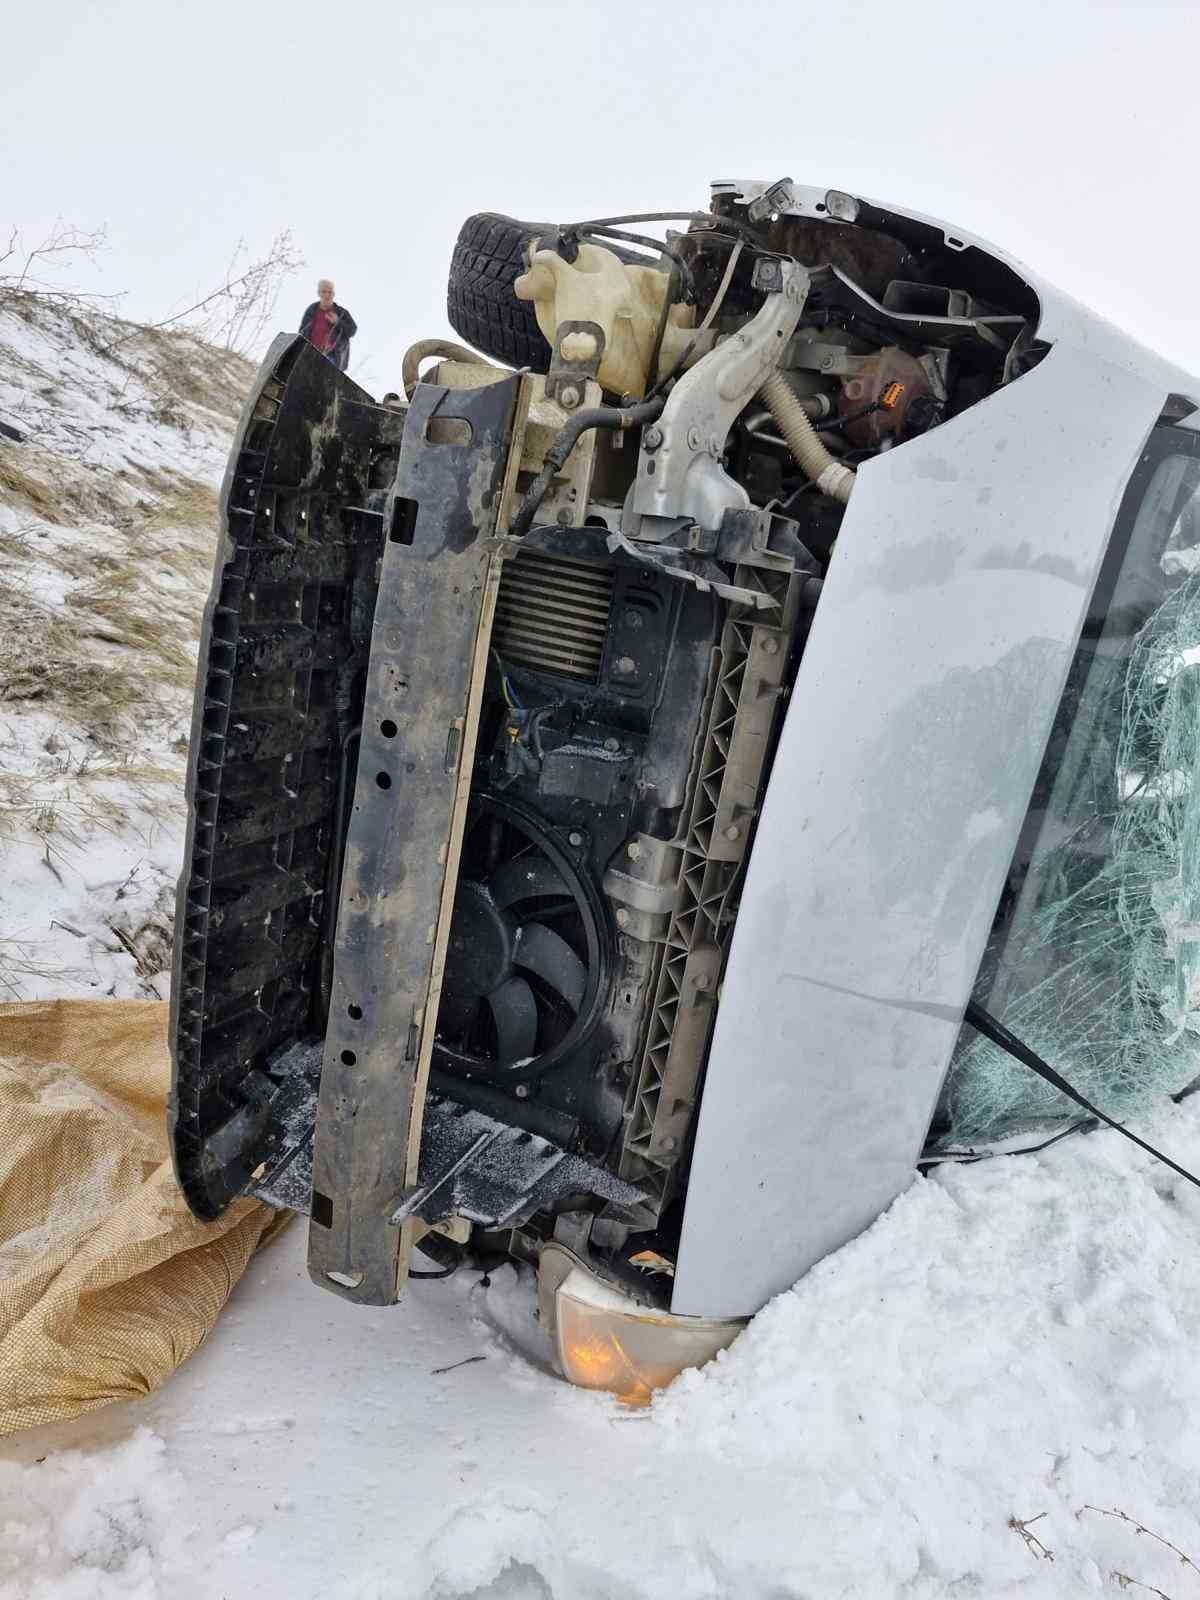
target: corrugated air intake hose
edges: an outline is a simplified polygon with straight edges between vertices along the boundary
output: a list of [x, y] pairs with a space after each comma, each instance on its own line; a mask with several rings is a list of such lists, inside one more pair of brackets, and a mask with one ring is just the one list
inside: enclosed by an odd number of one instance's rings
[[765, 380], [759, 392], [800, 467], [821, 492], [843, 503], [848, 502], [855, 480], [855, 471], [836, 460], [821, 442], [799, 399], [783, 376], [776, 370]]

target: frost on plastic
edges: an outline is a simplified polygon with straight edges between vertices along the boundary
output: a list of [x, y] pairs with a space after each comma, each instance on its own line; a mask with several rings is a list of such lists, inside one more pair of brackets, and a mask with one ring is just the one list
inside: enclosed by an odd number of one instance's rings
[[[1080, 646], [1048, 754], [1055, 767], [1040, 783], [1026, 827], [1037, 834], [1026, 870], [1016, 863], [974, 993], [984, 1005], [1087, 1096], [1118, 1117], [1161, 1094], [1178, 1091], [1200, 1075], [1200, 464], [1179, 454], [1162, 461], [1150, 483], [1096, 643]], [[943, 1099], [941, 1121], [953, 1140], [988, 1138], [1081, 1116], [1077, 1107], [989, 1042], [964, 1028]]]

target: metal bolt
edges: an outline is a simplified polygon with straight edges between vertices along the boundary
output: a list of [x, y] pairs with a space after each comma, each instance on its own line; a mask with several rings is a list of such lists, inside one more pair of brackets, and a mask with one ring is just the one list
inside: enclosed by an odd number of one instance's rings
[[632, 630], [639, 630], [644, 624], [644, 620], [640, 611], [632, 607], [627, 607], [622, 615], [622, 622]]
[[514, 1091], [516, 1098], [521, 1099], [527, 1098], [529, 1094], [528, 1086], [524, 1084], [517, 1084]]
[[704, 991], [710, 988], [711, 984], [711, 975], [706, 972], [699, 972], [694, 979], [694, 986], [697, 990]]
[[612, 753], [616, 753], [620, 748], [619, 740], [614, 737], [609, 737], [604, 740], [603, 746], [606, 751]]
[[778, 652], [778, 641], [773, 637], [768, 636], [763, 638], [761, 645], [762, 652], [768, 655], [773, 655]]
[[689, 448], [693, 450], [700, 450], [703, 446], [703, 437], [700, 431], [697, 427], [693, 427], [688, 430], [687, 441]]
[[674, 1151], [678, 1142], [673, 1136], [669, 1136], [661, 1140], [661, 1149], [666, 1152]]
[[570, 526], [572, 520], [571, 511], [565, 507], [556, 512], [556, 521], [559, 526], [564, 527]]
[[631, 841], [627, 847], [627, 854], [628, 858], [635, 861], [641, 858], [642, 853], [642, 847], [638, 841]]
[[583, 835], [577, 831], [572, 831], [568, 836], [568, 843], [574, 848], [578, 848], [584, 843]]
[[658, 426], [651, 426], [644, 431], [643, 438], [643, 448], [648, 452], [653, 452], [660, 448], [664, 441], [663, 431]]
[[632, 657], [626, 656], [622, 656], [616, 664], [616, 668], [617, 672], [623, 675], [632, 675], [636, 670], [636, 662]]
[[724, 833], [724, 837], [731, 841], [735, 840], [740, 837], [741, 830], [739, 826], [732, 824], [725, 828]]
[[626, 908], [622, 907], [617, 909], [615, 915], [615, 919], [618, 926], [624, 928], [630, 923], [630, 913]]
[[578, 386], [573, 384], [567, 384], [559, 388], [557, 396], [560, 406], [566, 410], [575, 409], [580, 403], [582, 396]]

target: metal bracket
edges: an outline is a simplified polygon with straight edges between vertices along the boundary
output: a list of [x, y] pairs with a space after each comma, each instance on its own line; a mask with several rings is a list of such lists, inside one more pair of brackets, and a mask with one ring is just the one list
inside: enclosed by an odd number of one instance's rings
[[789, 177], [785, 177], [772, 184], [760, 195], [750, 203], [747, 214], [750, 221], [754, 223], [760, 223], [788, 210], [794, 202], [793, 180]]
[[716, 550], [718, 557], [723, 561], [787, 572], [795, 571], [815, 573], [819, 570], [816, 560], [800, 540], [797, 523], [776, 513], [753, 508], [743, 511], [727, 510], [722, 520]]
[[811, 278], [803, 267], [787, 258], [777, 258], [779, 290], [770, 293], [755, 318], [720, 343], [679, 379], [655, 427], [644, 431], [636, 481], [626, 502], [621, 531], [629, 538], [658, 544], [677, 531], [682, 521], [717, 530], [726, 510], [747, 510], [751, 504], [747, 491], [724, 471], [721, 460], [731, 425], [776, 366], [801, 317]]
[[774, 609], [778, 602], [768, 594], [729, 583], [726, 571], [714, 561], [687, 554], [671, 545], [635, 543], [618, 533], [608, 536], [607, 545], [611, 552], [620, 551], [633, 560], [664, 574], [677, 581], [689, 583], [702, 592], [712, 592], [731, 604], [747, 606], [753, 609]]
[[606, 342], [603, 328], [596, 321], [567, 319], [559, 323], [556, 329], [550, 367], [545, 380], [545, 396], [555, 401], [566, 411], [574, 411], [582, 403], [589, 380], [595, 380], [604, 354]]

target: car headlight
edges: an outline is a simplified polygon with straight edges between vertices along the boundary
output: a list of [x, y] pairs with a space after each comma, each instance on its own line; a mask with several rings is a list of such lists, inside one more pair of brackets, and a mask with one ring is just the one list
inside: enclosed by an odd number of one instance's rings
[[654, 1390], [670, 1384], [684, 1369], [702, 1365], [732, 1343], [745, 1324], [740, 1320], [714, 1320], [677, 1316], [642, 1305], [574, 1262], [554, 1290], [554, 1318], [558, 1357], [565, 1378], [582, 1387], [609, 1391], [628, 1405], [647, 1405]]

